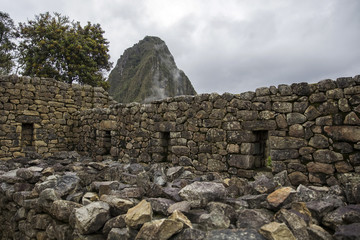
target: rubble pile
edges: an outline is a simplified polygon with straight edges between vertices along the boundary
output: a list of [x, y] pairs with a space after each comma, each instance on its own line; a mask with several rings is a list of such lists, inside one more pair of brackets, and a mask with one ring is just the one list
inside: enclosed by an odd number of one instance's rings
[[0, 239], [106, 239], [110, 240], [125, 239], [294, 239], [360, 239], [360, 176], [356, 173], [346, 173], [336, 176], [340, 184], [329, 187], [308, 185], [291, 186], [286, 170], [274, 175], [270, 172], [259, 172], [252, 180], [236, 177], [224, 178], [216, 172], [196, 175], [193, 167], [175, 166], [165, 162], [152, 164], [124, 163], [107, 159], [99, 163], [89, 157], [81, 156], [75, 152], [59, 152], [44, 160], [36, 156], [19, 158], [1, 162], [0, 167]]

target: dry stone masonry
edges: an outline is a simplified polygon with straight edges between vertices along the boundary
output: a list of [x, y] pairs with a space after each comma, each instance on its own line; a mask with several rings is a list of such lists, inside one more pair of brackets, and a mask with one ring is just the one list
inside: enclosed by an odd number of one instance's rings
[[54, 152], [73, 149], [75, 144], [73, 135], [75, 126], [73, 115], [78, 111], [98, 107], [106, 107], [115, 102], [108, 97], [108, 93], [101, 88], [86, 86], [82, 86], [75, 84], [71, 85], [50, 79], [46, 79], [12, 76], [0, 76], [0, 160], [8, 160], [12, 158], [25, 156], [25, 152], [35, 152], [45, 156], [49, 156]]
[[296, 239], [360, 239], [360, 76], [321, 81], [315, 84], [298, 83], [260, 88], [255, 91], [238, 94], [204, 94], [193, 96], [181, 96], [145, 104], [116, 104], [103, 89], [58, 82], [54, 80], [12, 76], [0, 76], [0, 218], [0, 239], [109, 239]]
[[47, 157], [58, 151], [72, 150], [91, 155], [101, 161], [106, 155], [124, 162], [140, 162], [144, 163], [165, 162], [175, 165], [192, 167], [199, 172], [218, 172], [226, 176], [235, 176], [252, 178], [258, 170], [271, 169], [275, 173], [286, 170], [294, 185], [310, 183], [332, 185], [337, 183], [336, 174], [360, 171], [360, 83], [360, 75], [353, 78], [340, 78], [335, 81], [323, 80], [316, 84], [299, 83], [259, 88], [254, 92], [247, 92], [239, 94], [206, 94], [175, 97], [147, 104], [116, 104], [103, 89], [58, 82], [52, 79], [45, 79], [10, 76], [2, 76], [0, 80], [0, 140], [1, 144], [0, 159], [5, 160], [34, 153]]
[[174, 165], [189, 166], [200, 172], [218, 172], [224, 175], [252, 178], [259, 169], [263, 170], [271, 165], [271, 170], [276, 173], [286, 170], [292, 183], [296, 185], [309, 183], [333, 185], [337, 183], [336, 173], [360, 172], [360, 105], [360, 75], [353, 78], [340, 78], [335, 81], [324, 80], [316, 84], [301, 83], [260, 88], [255, 91], [238, 94], [205, 94], [194, 96], [182, 96], [146, 104], [116, 104], [106, 108], [91, 109], [74, 113], [74, 121], [77, 125], [74, 135], [74, 142], [78, 151], [88, 153], [101, 160], [105, 154], [124, 162], [167, 162]]

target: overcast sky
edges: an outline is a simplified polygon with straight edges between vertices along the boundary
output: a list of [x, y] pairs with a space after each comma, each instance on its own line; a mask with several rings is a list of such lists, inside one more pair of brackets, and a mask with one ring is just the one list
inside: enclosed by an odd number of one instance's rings
[[105, 36], [110, 43], [111, 60], [115, 65], [117, 60], [123, 53], [125, 49], [132, 46], [147, 35], [159, 37], [165, 41], [174, 57], [178, 67], [186, 73], [198, 93], [213, 92], [223, 93], [224, 92], [239, 93], [260, 87], [298, 82], [317, 82], [323, 79], [360, 75], [360, 0], [201, 0], [33, 0], [0, 0], [0, 11], [8, 12], [15, 23], [28, 21], [40, 13], [51, 12], [58, 12], [84, 24], [88, 21], [92, 23], [99, 23], [105, 32]]

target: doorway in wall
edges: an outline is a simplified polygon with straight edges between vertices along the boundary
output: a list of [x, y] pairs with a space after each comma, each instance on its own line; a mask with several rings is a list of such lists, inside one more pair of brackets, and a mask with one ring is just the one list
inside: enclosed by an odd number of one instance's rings
[[110, 154], [111, 146], [112, 146], [111, 143], [111, 131], [106, 130], [105, 132], [104, 130], [103, 141], [103, 145], [104, 153], [105, 155], [109, 155]]
[[259, 168], [267, 166], [268, 159], [270, 155], [270, 152], [268, 142], [268, 131], [262, 130], [260, 131], [253, 131], [256, 137], [256, 147], [255, 156], [256, 158], [255, 163], [255, 167]]
[[22, 123], [21, 138], [21, 145], [24, 151], [33, 151], [34, 149], [34, 124], [32, 123]]
[[168, 161], [169, 150], [170, 142], [170, 132], [161, 132], [160, 134], [161, 139], [160, 143], [162, 148], [163, 148], [162, 157], [163, 155], [163, 161]]

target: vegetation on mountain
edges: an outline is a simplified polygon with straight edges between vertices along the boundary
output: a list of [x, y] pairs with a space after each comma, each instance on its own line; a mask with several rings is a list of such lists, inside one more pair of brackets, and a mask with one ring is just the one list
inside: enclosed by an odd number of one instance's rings
[[147, 102], [158, 99], [180, 95], [194, 95], [196, 93], [190, 81], [183, 71], [179, 70], [176, 65], [174, 59], [164, 41], [157, 37], [148, 36], [132, 47], [127, 49], [117, 62], [116, 66], [111, 72], [109, 76], [109, 83], [110, 85], [109, 92], [117, 101], [125, 103], [132, 102]]

